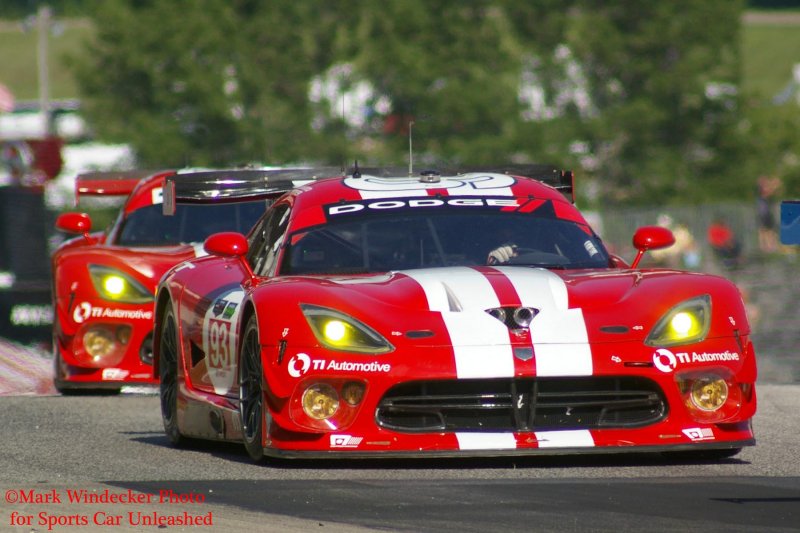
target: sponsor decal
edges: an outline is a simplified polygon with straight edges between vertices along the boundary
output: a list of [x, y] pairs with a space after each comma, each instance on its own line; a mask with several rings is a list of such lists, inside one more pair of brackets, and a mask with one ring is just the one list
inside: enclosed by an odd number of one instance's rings
[[107, 368], [102, 370], [102, 379], [108, 381], [118, 381], [123, 380], [129, 375], [129, 371], [123, 369], [115, 368]]
[[706, 363], [740, 361], [740, 354], [731, 351], [715, 352], [679, 352], [674, 354], [670, 351], [662, 348], [657, 350], [653, 355], [653, 362], [657, 369], [663, 372], [668, 373], [674, 371], [678, 364]]
[[342, 434], [331, 434], [330, 437], [330, 448], [357, 448], [362, 441], [363, 441], [363, 437], [355, 437], [350, 435]]
[[519, 208], [520, 204], [517, 199], [511, 198], [422, 198], [418, 199], [402, 199], [367, 201], [349, 202], [326, 206], [326, 212], [328, 217], [367, 210], [381, 210], [405, 208], [444, 207], [486, 207]]
[[230, 390], [234, 382], [235, 374], [233, 370], [237, 337], [237, 331], [238, 317], [244, 292], [238, 288], [224, 293], [216, 299], [206, 312], [203, 322], [203, 349], [206, 355], [206, 362], [209, 378], [216, 392], [221, 394]]
[[712, 428], [688, 428], [681, 430], [683, 434], [693, 441], [714, 440], [714, 436]]
[[288, 372], [291, 377], [297, 378], [305, 374], [309, 369], [311, 365], [311, 359], [306, 353], [299, 353], [291, 358], [288, 363]]
[[153, 310], [133, 309], [121, 309], [93, 306], [87, 302], [82, 302], [76, 306], [73, 312], [73, 320], [77, 323], [82, 323], [88, 319], [108, 318], [130, 320], [153, 320]]
[[457, 176], [444, 176], [438, 181], [434, 183], [421, 183], [418, 177], [398, 178], [399, 177], [385, 178], [366, 175], [359, 178], [348, 177], [344, 181], [344, 185], [362, 192], [362, 196], [366, 197], [371, 195], [386, 194], [396, 196], [426, 196], [429, 190], [446, 190], [450, 196], [463, 195], [490, 194], [488, 191], [495, 189], [507, 189], [516, 183], [516, 179], [510, 175], [489, 173], [468, 173]]
[[377, 373], [387, 373], [391, 371], [391, 365], [387, 363], [381, 363], [377, 361], [363, 362], [344, 361], [321, 359], [311, 359], [310, 356], [304, 353], [299, 353], [289, 359], [287, 369], [290, 376], [296, 378], [303, 376], [311, 369], [319, 371], [332, 372], [354, 372]]
[[151, 190], [151, 200], [152, 204], [156, 205], [158, 204], [162, 204], [164, 196], [162, 187], [158, 187]]
[[14, 305], [10, 311], [10, 323], [14, 326], [38, 326], [53, 324], [53, 310], [51, 305]]
[[661, 348], [657, 350], [653, 355], [653, 362], [657, 369], [665, 373], [669, 373], [675, 370], [677, 366], [677, 360], [674, 354], [669, 350]]
[[692, 352], [691, 355], [687, 353], [678, 353], [679, 362], [686, 363], [732, 361], [736, 361], [740, 360], [739, 354], [735, 352], [726, 351], [722, 352], [715, 352], [711, 353], [703, 352], [702, 353]]

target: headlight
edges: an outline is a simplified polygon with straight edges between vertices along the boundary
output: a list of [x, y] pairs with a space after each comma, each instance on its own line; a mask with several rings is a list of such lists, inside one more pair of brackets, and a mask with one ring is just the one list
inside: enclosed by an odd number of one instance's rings
[[93, 285], [99, 296], [107, 300], [126, 303], [144, 303], [153, 301], [153, 296], [139, 283], [126, 274], [116, 269], [98, 265], [89, 265], [88, 268]]
[[393, 350], [393, 346], [374, 330], [356, 319], [332, 309], [306, 304], [300, 304], [301, 309], [317, 339], [321, 344], [332, 350], [365, 353], [376, 354], [389, 352]]
[[711, 312], [711, 300], [709, 295], [703, 295], [683, 302], [672, 308], [659, 320], [646, 339], [644, 343], [650, 346], [662, 347], [686, 344], [703, 340], [707, 334], [710, 326]]
[[699, 379], [693, 382], [691, 388], [691, 399], [693, 404], [698, 408], [704, 411], [715, 411], [721, 408], [724, 404], [728, 397], [728, 386], [724, 379], [716, 377], [709, 377], [704, 379]]
[[303, 411], [311, 418], [317, 420], [322, 420], [331, 418], [337, 411], [339, 407], [339, 398], [337, 392], [331, 385], [323, 383], [318, 383], [308, 388], [304, 393], [302, 399]]

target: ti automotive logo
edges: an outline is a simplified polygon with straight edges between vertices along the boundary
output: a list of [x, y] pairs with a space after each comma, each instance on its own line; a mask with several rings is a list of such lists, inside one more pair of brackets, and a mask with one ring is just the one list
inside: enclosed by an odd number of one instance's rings
[[290, 376], [294, 378], [298, 378], [304, 375], [311, 369], [316, 370], [332, 372], [354, 372], [377, 373], [387, 373], [391, 371], [391, 365], [387, 363], [380, 363], [376, 361], [366, 362], [358, 362], [320, 359], [312, 359], [307, 353], [298, 353], [291, 358], [288, 362], [287, 370]]
[[88, 302], [82, 302], [74, 308], [72, 316], [74, 321], [79, 324], [83, 323], [90, 318], [107, 318], [131, 320], [153, 320], [153, 310], [131, 309], [119, 309], [104, 307], [93, 306]]
[[663, 373], [672, 373], [679, 365], [701, 363], [723, 362], [740, 361], [740, 356], [738, 353], [729, 351], [717, 352], [682, 352], [674, 353], [666, 349], [662, 348], [655, 351], [652, 357], [654, 366]]

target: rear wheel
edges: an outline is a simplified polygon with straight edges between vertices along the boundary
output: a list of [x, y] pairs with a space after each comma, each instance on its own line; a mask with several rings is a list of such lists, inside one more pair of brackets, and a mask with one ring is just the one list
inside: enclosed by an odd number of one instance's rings
[[259, 462], [263, 460], [264, 456], [265, 415], [266, 411], [264, 399], [264, 381], [257, 322], [254, 314], [248, 321], [241, 345], [239, 369], [239, 409], [244, 445], [249, 455], [254, 461]]
[[173, 310], [169, 305], [164, 313], [162, 330], [160, 338], [159, 351], [160, 355], [159, 366], [159, 390], [163, 425], [167, 436], [172, 444], [178, 446], [185, 444], [186, 440], [181, 434], [177, 422], [178, 365], [178, 330]]

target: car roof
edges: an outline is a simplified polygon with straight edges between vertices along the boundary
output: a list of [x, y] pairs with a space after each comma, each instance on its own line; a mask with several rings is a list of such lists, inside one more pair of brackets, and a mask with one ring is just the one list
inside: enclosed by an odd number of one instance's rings
[[361, 169], [350, 174], [316, 180], [297, 187], [290, 192], [294, 215], [294, 230], [325, 223], [328, 218], [326, 209], [349, 209], [344, 206], [359, 203], [378, 210], [409, 205], [427, 205], [450, 198], [525, 198], [520, 211], [533, 210], [535, 206], [549, 200], [553, 204], [555, 216], [585, 224], [585, 220], [572, 203], [572, 174], [549, 167], [497, 167], [441, 174], [437, 171], [423, 171], [417, 175], [401, 174], [393, 169]]

